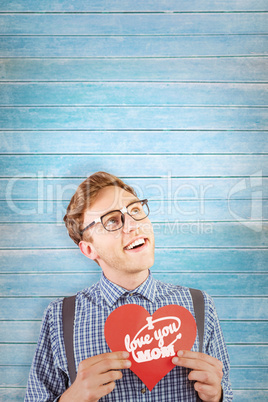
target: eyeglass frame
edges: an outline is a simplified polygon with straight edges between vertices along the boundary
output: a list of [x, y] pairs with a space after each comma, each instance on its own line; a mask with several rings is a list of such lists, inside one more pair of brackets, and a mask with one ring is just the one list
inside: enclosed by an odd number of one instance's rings
[[[132, 218], [136, 221], [140, 221], [144, 219], [149, 215], [150, 211], [148, 204], [148, 199], [144, 199], [142, 200], [137, 200], [132, 202], [126, 206], [125, 206], [120, 210], [114, 210], [110, 211], [99, 217], [92, 222], [80, 231], [80, 235], [82, 236], [85, 231], [86, 230], [91, 227], [95, 224], [98, 223], [102, 223], [102, 225], [106, 231], [111, 232], [113, 232], [119, 230], [124, 226], [125, 222], [125, 216], [124, 216], [126, 213]], [[117, 229], [111, 230], [106, 229], [102, 221], [103, 218], [107, 215], [114, 212], [120, 212], [121, 214], [122, 226]], [[148, 213], [145, 217], [140, 219], [136, 219], [131, 215], [128, 212], [127, 208], [133, 204], [137, 203], [138, 202], [145, 203], [148, 209]]]

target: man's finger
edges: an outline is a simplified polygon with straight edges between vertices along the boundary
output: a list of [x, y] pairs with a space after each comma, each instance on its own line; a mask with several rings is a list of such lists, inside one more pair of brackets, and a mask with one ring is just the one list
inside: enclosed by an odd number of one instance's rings
[[97, 400], [98, 400], [104, 396], [107, 395], [112, 392], [116, 385], [115, 382], [111, 382], [109, 383], [108, 383], [99, 387], [97, 392], [96, 395], [95, 394]]
[[194, 385], [195, 390], [198, 392], [199, 396], [202, 400], [206, 400], [214, 398], [221, 393], [221, 387], [217, 390], [213, 387], [212, 386], [197, 382]]
[[93, 356], [89, 358], [84, 360], [85, 362], [90, 361], [90, 365], [93, 365], [98, 363], [103, 360], [110, 359], [112, 359], [117, 360], [115, 359], [122, 360], [126, 359], [129, 357], [129, 353], [125, 351], [120, 351], [116, 352], [110, 352]]
[[210, 372], [198, 370], [193, 370], [189, 373], [188, 378], [191, 381], [196, 381], [201, 383], [211, 385], [218, 381], [216, 380], [222, 376], [218, 375], [214, 372]]
[[107, 384], [111, 382], [115, 382], [117, 380], [121, 379], [123, 376], [122, 372], [118, 370], [111, 370], [113, 371], [109, 371], [101, 375], [102, 383], [101, 385], [103, 385]]
[[126, 369], [130, 367], [131, 366], [131, 362], [130, 360], [122, 359], [112, 359], [108, 358], [110, 359], [104, 359], [95, 364], [96, 370], [100, 374], [108, 372], [112, 370], [117, 370]]
[[105, 360], [107, 361], [114, 360], [120, 360], [127, 361], [128, 356], [129, 358], [129, 353], [125, 351], [118, 351], [120, 352], [116, 352], [106, 353], [94, 356], [86, 359], [80, 362], [78, 369], [79, 371], [82, 370], [86, 370], [95, 365], [100, 363]]
[[213, 357], [203, 353], [190, 351], [186, 350], [180, 350], [182, 351], [178, 351], [177, 355], [180, 359], [181, 357], [185, 358], [199, 360], [201, 360], [213, 366], [215, 366], [222, 370], [223, 366], [223, 365], [221, 361]]
[[172, 359], [172, 363], [176, 365], [194, 370], [207, 371], [212, 371], [212, 365], [202, 360], [194, 359], [190, 359], [182, 357], [175, 357]]

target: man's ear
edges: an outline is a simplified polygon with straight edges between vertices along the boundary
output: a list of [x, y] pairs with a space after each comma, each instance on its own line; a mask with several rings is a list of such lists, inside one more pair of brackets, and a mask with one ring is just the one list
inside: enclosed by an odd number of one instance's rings
[[94, 246], [90, 243], [82, 240], [82, 241], [79, 242], [79, 247], [82, 253], [87, 257], [93, 260], [95, 260], [99, 257], [96, 251], [95, 250]]

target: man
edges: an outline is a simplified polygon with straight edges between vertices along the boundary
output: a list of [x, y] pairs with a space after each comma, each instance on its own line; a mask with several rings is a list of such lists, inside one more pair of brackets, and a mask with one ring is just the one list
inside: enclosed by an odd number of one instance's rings
[[203, 353], [198, 353], [198, 336], [191, 351], [179, 351], [172, 361], [175, 366], [150, 392], [142, 382], [129, 368], [131, 364], [128, 352], [111, 352], [104, 338], [104, 325], [107, 318], [114, 309], [125, 304], [132, 303], [143, 306], [151, 314], [164, 305], [177, 304], [186, 308], [194, 315], [192, 300], [188, 288], [163, 283], [154, 279], [149, 270], [154, 262], [154, 235], [152, 226], [148, 217], [149, 211], [147, 200], [139, 200], [134, 190], [118, 178], [105, 172], [98, 172], [86, 179], [78, 188], [70, 202], [64, 220], [70, 236], [86, 257], [95, 261], [102, 268], [102, 277], [98, 283], [77, 293], [76, 298], [74, 333], [74, 351], [77, 374], [76, 380], [70, 385], [63, 338], [62, 321], [62, 299], [52, 302], [47, 309], [43, 321], [40, 337], [30, 373], [25, 401], [95, 402], [99, 400], [106, 401], [196, 401], [201, 400], [209, 402], [232, 401], [232, 392], [229, 380], [229, 359], [214, 305], [212, 299], [204, 291], [205, 309], [205, 327]]

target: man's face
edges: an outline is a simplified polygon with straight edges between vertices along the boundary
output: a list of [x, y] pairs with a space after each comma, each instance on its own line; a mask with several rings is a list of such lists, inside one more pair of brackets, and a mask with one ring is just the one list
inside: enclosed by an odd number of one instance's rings
[[[154, 235], [152, 225], [148, 217], [140, 221], [136, 221], [126, 213], [125, 216], [125, 222], [123, 228], [113, 232], [106, 231], [101, 222], [96, 224], [85, 232], [84, 239], [86, 240], [87, 236], [91, 236], [92, 242], [82, 242], [88, 245], [88, 249], [92, 253], [87, 255], [90, 258], [97, 260], [107, 278], [113, 282], [122, 285], [122, 280], [128, 278], [132, 280], [135, 276], [145, 280], [148, 274], [148, 269], [154, 264]], [[85, 212], [84, 222], [85, 226], [89, 224], [94, 220], [112, 210], [120, 210], [137, 199], [134, 195], [117, 186], [108, 186], [101, 190], [92, 206]], [[131, 249], [126, 248], [137, 239], [144, 241], [139, 247]]]

